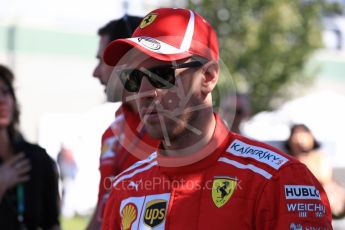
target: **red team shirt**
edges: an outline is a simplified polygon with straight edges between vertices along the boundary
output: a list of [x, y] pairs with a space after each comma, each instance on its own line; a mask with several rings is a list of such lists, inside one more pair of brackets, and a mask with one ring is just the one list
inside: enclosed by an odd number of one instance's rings
[[[105, 203], [109, 195], [111, 186], [111, 182], [110, 178], [118, 174], [139, 160], [144, 158], [154, 151], [155, 151], [158, 146], [159, 142], [150, 138], [147, 133], [143, 132], [143, 129], [139, 129], [142, 131], [137, 131], [140, 121], [139, 115], [135, 113], [125, 105], [122, 105], [116, 113], [116, 119], [104, 133], [102, 137], [102, 143], [99, 169], [101, 177], [99, 185], [98, 202], [98, 218], [101, 222]], [[129, 152], [140, 152], [135, 156]]]
[[102, 230], [128, 229], [174, 229], [178, 230], [189, 229], [214, 230], [227, 229], [263, 229], [267, 230], [278, 229], [300, 230], [313, 229], [331, 229], [331, 214], [328, 200], [324, 191], [320, 184], [307, 168], [297, 160], [266, 144], [251, 140], [228, 131], [222, 121], [215, 114], [217, 122], [215, 132], [206, 149], [213, 149], [212, 153], [201, 160], [188, 166], [174, 167], [164, 167], [159, 163], [166, 162], [167, 158], [155, 153], [145, 160], [137, 162], [115, 178], [112, 191], [107, 203]]

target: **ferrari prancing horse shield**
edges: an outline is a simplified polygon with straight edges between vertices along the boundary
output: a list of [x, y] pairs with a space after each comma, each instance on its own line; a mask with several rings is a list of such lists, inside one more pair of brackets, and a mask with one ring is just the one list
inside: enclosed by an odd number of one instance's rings
[[215, 205], [219, 208], [221, 207], [228, 202], [231, 197], [232, 196], [237, 184], [237, 178], [234, 178], [226, 176], [215, 176], [213, 181], [212, 188], [212, 198]]
[[141, 29], [149, 25], [156, 19], [157, 15], [158, 14], [151, 13], [144, 17], [139, 26]]

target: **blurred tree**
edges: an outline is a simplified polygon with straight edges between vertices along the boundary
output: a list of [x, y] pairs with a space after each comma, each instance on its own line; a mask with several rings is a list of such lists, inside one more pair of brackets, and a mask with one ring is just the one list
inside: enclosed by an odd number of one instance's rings
[[[199, 0], [189, 0], [189, 7], [195, 10], [208, 19], [217, 31], [219, 38], [222, 61], [225, 63], [235, 82], [238, 90], [247, 92], [251, 99], [254, 113], [264, 110], [272, 109], [272, 99], [286, 98], [288, 86], [294, 82], [305, 83], [312, 81], [312, 76], [307, 76], [302, 72], [304, 65], [313, 51], [321, 46], [321, 11], [325, 5], [321, 0], [221, 0], [214, 1]], [[224, 92], [227, 88], [221, 81], [219, 90]]]

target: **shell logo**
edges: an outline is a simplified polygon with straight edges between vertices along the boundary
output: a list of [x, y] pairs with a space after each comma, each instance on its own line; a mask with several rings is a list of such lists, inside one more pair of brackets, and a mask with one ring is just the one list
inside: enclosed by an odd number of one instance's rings
[[128, 203], [122, 210], [121, 215], [122, 213], [122, 229], [124, 230], [131, 229], [131, 227], [134, 221], [136, 220], [138, 211], [137, 210], [136, 205], [132, 203]]

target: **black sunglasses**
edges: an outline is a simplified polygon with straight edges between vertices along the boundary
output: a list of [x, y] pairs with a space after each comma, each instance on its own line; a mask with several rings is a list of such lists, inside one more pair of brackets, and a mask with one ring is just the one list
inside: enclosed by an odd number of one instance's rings
[[123, 85], [126, 90], [130, 92], [138, 92], [140, 88], [143, 76], [146, 76], [149, 81], [155, 88], [164, 89], [168, 89], [174, 86], [176, 77], [175, 72], [176, 69], [185, 68], [196, 68], [201, 66], [205, 64], [208, 60], [204, 60], [200, 61], [198, 60], [196, 61], [192, 61], [187, 63], [175, 64], [154, 67], [146, 69], [147, 68], [131, 69], [127, 69], [121, 70], [118, 74]]

